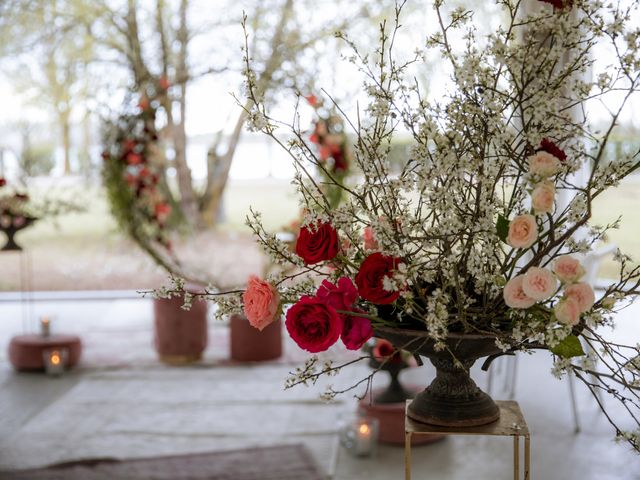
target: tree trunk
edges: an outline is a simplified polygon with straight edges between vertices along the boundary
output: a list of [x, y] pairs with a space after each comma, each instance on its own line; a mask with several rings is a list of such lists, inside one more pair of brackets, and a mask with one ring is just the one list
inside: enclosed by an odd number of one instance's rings
[[[201, 222], [207, 226], [214, 226], [218, 219], [222, 198], [227, 182], [233, 158], [239, 142], [244, 124], [247, 118], [247, 111], [253, 107], [253, 101], [247, 101], [237, 119], [236, 124], [228, 142], [224, 155], [217, 155], [217, 145], [212, 148], [212, 158], [208, 163], [208, 172], [207, 185], [201, 201]], [[280, 19], [271, 42], [271, 55], [263, 72], [257, 82], [256, 89], [260, 97], [270, 85], [274, 74], [282, 62], [282, 55], [279, 49], [282, 45], [287, 22], [292, 12], [293, 0], [287, 0], [282, 9]]]
[[82, 121], [82, 150], [79, 156], [80, 162], [80, 167], [82, 174], [88, 178], [90, 178], [91, 172], [91, 117], [89, 111], [86, 111]]
[[[204, 226], [211, 227], [216, 225], [221, 213], [220, 209], [223, 195], [227, 183], [232, 162], [247, 116], [247, 112], [243, 109], [236, 122], [235, 126], [228, 144], [227, 150], [223, 156], [219, 156], [214, 148], [210, 150], [208, 161], [208, 181], [206, 190], [203, 199], [201, 211], [201, 221]], [[251, 107], [251, 102], [246, 102], [245, 108]]]
[[174, 125], [173, 134], [175, 156], [174, 160], [177, 174], [181, 208], [188, 222], [193, 226], [200, 226], [197, 201], [193, 188], [191, 171], [188, 166], [186, 157], [187, 139], [185, 126], [186, 104], [186, 79], [188, 78], [187, 49], [189, 38], [187, 26], [187, 18], [188, 0], [181, 0], [179, 12], [180, 22], [176, 37], [180, 46], [176, 66], [176, 77], [184, 80], [179, 85], [180, 97], [179, 95], [180, 115], [179, 123]]
[[71, 150], [70, 139], [70, 124], [69, 117], [68, 113], [63, 113], [60, 117], [61, 126], [62, 132], [62, 138], [64, 161], [64, 174], [69, 176], [72, 172], [71, 171], [70, 148]]

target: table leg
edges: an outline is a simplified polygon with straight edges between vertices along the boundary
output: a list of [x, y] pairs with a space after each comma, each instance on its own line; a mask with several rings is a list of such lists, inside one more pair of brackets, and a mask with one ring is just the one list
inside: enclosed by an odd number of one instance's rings
[[519, 445], [520, 444], [518, 435], [514, 435], [514, 480], [519, 480], [519, 476], [520, 470], [519, 462], [520, 458]]
[[525, 471], [524, 476], [524, 480], [530, 480], [530, 436], [526, 434], [525, 439], [525, 456], [524, 460], [525, 466], [524, 464]]
[[411, 480], [411, 444], [412, 432], [405, 432], [405, 480]]

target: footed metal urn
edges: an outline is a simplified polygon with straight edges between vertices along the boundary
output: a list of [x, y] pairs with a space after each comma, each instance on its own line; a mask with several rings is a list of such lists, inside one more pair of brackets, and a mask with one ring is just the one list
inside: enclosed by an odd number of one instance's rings
[[406, 350], [416, 355], [427, 357], [436, 368], [436, 377], [426, 389], [415, 396], [408, 408], [407, 415], [415, 421], [435, 425], [450, 427], [463, 427], [483, 425], [496, 421], [500, 416], [498, 407], [488, 394], [484, 392], [478, 387], [470, 376], [469, 371], [477, 359], [500, 353], [495, 343], [495, 337], [488, 335], [450, 333], [445, 340], [446, 348], [436, 351], [434, 342], [425, 331], [395, 329], [386, 327], [378, 327], [374, 336], [390, 341], [396, 348]]

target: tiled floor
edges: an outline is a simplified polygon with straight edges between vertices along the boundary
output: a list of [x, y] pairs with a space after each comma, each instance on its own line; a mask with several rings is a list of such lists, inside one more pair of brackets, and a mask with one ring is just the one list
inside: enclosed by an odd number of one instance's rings
[[[129, 457], [218, 450], [250, 445], [303, 442], [314, 454], [320, 466], [335, 480], [403, 479], [403, 448], [381, 446], [373, 459], [351, 458], [337, 443], [338, 417], [354, 410], [356, 401], [348, 396], [329, 406], [317, 400], [322, 387], [282, 391], [283, 380], [297, 361], [305, 357], [289, 342], [285, 361], [263, 365], [233, 366], [224, 361], [227, 354], [227, 330], [225, 324], [211, 323], [210, 342], [203, 365], [184, 368], [169, 368], [157, 363], [152, 346], [152, 312], [149, 300], [85, 300], [36, 302], [25, 312], [18, 302], [0, 302], [0, 469], [36, 466], [58, 461], [90, 457]], [[582, 432], [574, 435], [567, 380], [557, 381], [549, 374], [550, 356], [539, 353], [519, 358], [515, 396], [524, 411], [532, 433], [533, 478], [545, 480], [640, 480], [640, 457], [612, 441], [613, 433], [586, 391], [578, 385], [578, 407]], [[512, 442], [505, 438], [457, 437], [413, 450], [413, 479], [512, 479]], [[86, 346], [83, 364], [79, 369], [60, 378], [12, 372], [6, 360], [6, 346], [12, 335], [33, 329], [40, 314], [53, 316], [53, 330], [78, 333]], [[617, 334], [628, 342], [640, 340], [640, 323], [636, 320], [640, 305], [626, 310], [620, 317]], [[501, 359], [503, 374], [494, 371], [493, 397], [506, 399], [509, 394], [503, 387], [507, 363], [514, 359]], [[423, 386], [433, 373], [427, 366], [404, 373], [404, 381]], [[346, 384], [366, 372], [365, 367], [356, 367], [331, 380]], [[486, 373], [478, 371], [473, 373], [480, 386], [487, 385]]]

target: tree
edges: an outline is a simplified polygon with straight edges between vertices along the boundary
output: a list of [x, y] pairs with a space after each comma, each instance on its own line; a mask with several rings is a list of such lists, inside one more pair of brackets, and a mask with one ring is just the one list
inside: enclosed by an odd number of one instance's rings
[[83, 25], [72, 22], [65, 14], [69, 3], [75, 4], [80, 2], [60, 0], [48, 1], [8, 2], [0, 15], [0, 54], [5, 60], [5, 70], [18, 91], [25, 94], [31, 103], [45, 107], [54, 114], [59, 128], [64, 160], [64, 173], [71, 174], [71, 118], [75, 109], [84, 102], [88, 94], [86, 87], [89, 74], [86, 67], [93, 56], [93, 41]]
[[[247, 102], [233, 114], [228, 135], [221, 131], [206, 160], [207, 176], [203, 186], [195, 182], [187, 160], [186, 116], [189, 87], [194, 80], [212, 74], [240, 83], [242, 37], [239, 30], [240, 10], [237, 1], [211, 8], [210, 1], [200, 5], [208, 18], [202, 19], [195, 12], [198, 0], [54, 0], [10, 1], [16, 13], [0, 24], [16, 44], [29, 38], [28, 44], [39, 46], [50, 61], [48, 65], [50, 91], [46, 94], [58, 108], [60, 123], [67, 126], [73, 99], [77, 98], [74, 74], [91, 72], [90, 64], [111, 81], [117, 70], [126, 78], [129, 91], [139, 91], [151, 84], [160, 92], [166, 119], [161, 134], [167, 149], [167, 168], [174, 167], [176, 174], [176, 199], [187, 222], [196, 228], [215, 225], [232, 163], [251, 104]], [[316, 19], [317, 4], [309, 0], [244, 0], [240, 2], [249, 14], [247, 21], [254, 61], [262, 67], [256, 84], [261, 94], [268, 98], [276, 85], [305, 90], [318, 69], [313, 48], [320, 42], [330, 42], [334, 33], [361, 18], [368, 22], [369, 10], [380, 12], [380, 2], [366, 0], [355, 6], [346, 0], [335, 0], [333, 7], [342, 14], [327, 21]], [[68, 58], [75, 58], [74, 62], [64, 62], [59, 55], [46, 54], [52, 38], [91, 38], [91, 48], [88, 58], [76, 56], [78, 52], [70, 48]], [[36, 10], [52, 32], [45, 36], [28, 28], [16, 29], [14, 24], [24, 22], [33, 15]], [[206, 56], [194, 54], [194, 43], [205, 35], [212, 40]], [[237, 27], [237, 43], [229, 42], [230, 28]], [[84, 64], [84, 71], [76, 68]]]

